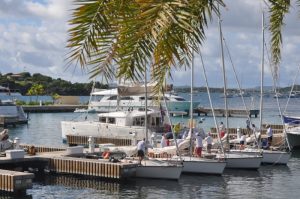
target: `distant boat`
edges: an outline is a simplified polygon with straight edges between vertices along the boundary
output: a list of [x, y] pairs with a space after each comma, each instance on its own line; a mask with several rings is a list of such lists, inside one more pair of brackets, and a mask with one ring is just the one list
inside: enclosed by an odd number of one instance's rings
[[275, 93], [273, 97], [274, 98], [286, 98], [286, 95], [281, 93]]
[[10, 89], [7, 87], [0, 86], [0, 96], [21, 96], [21, 94], [18, 90], [14, 90]]
[[10, 100], [0, 100], [0, 117], [5, 118], [10, 118], [7, 124], [13, 124], [11, 125], [27, 123], [28, 121], [28, 119], [22, 107], [15, 104], [14, 101]]
[[300, 96], [300, 92], [298, 91], [293, 91], [292, 93], [291, 91], [290, 98], [299, 98]]
[[285, 124], [286, 124], [286, 129], [287, 139], [289, 144], [291, 148], [298, 147], [300, 147], [300, 126], [298, 126], [300, 123], [300, 117], [298, 116], [291, 116], [283, 115], [283, 119]]
[[89, 109], [81, 108], [77, 108], [73, 111], [76, 113], [94, 113], [97, 111], [94, 109]]

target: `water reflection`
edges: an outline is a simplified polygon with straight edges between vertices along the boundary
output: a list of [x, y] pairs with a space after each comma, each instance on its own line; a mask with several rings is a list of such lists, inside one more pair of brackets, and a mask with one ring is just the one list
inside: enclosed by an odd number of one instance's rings
[[32, 195], [27, 195], [26, 193], [18, 194], [11, 193], [7, 192], [4, 192], [0, 191], [0, 199], [31, 199], [33, 198]]

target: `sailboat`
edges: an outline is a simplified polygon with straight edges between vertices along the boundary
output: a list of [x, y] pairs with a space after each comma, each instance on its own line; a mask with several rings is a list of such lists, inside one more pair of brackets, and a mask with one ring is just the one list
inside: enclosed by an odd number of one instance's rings
[[[225, 158], [227, 163], [225, 168], [249, 169], [257, 169], [261, 166], [262, 157], [260, 154], [248, 155], [250, 154], [240, 153], [234, 153], [229, 150], [224, 155], [222, 154], [218, 154], [216, 155], [220, 158]], [[221, 27], [221, 23], [220, 16], [219, 17], [219, 26], [220, 38], [221, 48], [222, 68], [223, 72], [224, 92], [225, 115], [226, 119], [226, 128], [228, 128], [229, 124], [228, 119], [228, 115], [227, 113], [228, 107], [226, 94], [227, 92], [226, 75], [224, 58], [223, 45], [223, 36]], [[228, 131], [227, 133], [226, 131], [226, 142], [229, 143]]]
[[[193, 119], [193, 115], [191, 111], [190, 117], [191, 115], [190, 122], [190, 129], [187, 137], [183, 140], [177, 145], [177, 141], [175, 138], [174, 141], [176, 146], [169, 146], [162, 148], [157, 148], [149, 149], [149, 152], [153, 154], [167, 154], [173, 156], [169, 160], [173, 162], [182, 162], [183, 168], [182, 173], [208, 174], [219, 175], [223, 174], [224, 169], [226, 165], [226, 161], [222, 159], [211, 158], [211, 159], [201, 157], [193, 157], [190, 150], [190, 154], [180, 154], [183, 150], [187, 148], [191, 148], [192, 141], [193, 137], [193, 132], [195, 127]], [[191, 108], [193, 103], [193, 86], [194, 62], [192, 62], [191, 73]], [[170, 115], [167, 108], [166, 110], [167, 111], [166, 115], [168, 116]], [[171, 124], [170, 117], [167, 117], [170, 124]], [[167, 102], [164, 99], [165, 107]], [[171, 128], [174, 139], [175, 136]], [[166, 158], [160, 158], [161, 161]]]
[[[179, 179], [182, 172], [183, 167], [181, 164], [173, 163], [167, 161], [149, 158], [142, 161], [141, 160], [141, 165], [139, 165], [136, 169], [136, 177], [143, 178], [167, 179], [173, 180], [177, 180]], [[144, 75], [145, 81], [145, 115], [147, 116], [148, 107], [147, 106], [147, 81], [146, 66]], [[148, 126], [147, 117], [145, 117], [145, 135], [146, 145], [148, 142]], [[144, 154], [147, 155], [147, 153]]]
[[[295, 93], [293, 90], [300, 71], [300, 65], [299, 65], [295, 78], [292, 85], [288, 100], [285, 107], [284, 114], [282, 115], [285, 126], [286, 136], [287, 136], [287, 140], [291, 149], [295, 148], [296, 147], [300, 147], [300, 125], [299, 127], [300, 121], [300, 116], [298, 115], [290, 114], [286, 113], [286, 109], [287, 109], [290, 98], [291, 98], [293, 93]], [[298, 96], [298, 91], [297, 94]]]
[[[262, 163], [269, 164], [287, 164], [290, 158], [291, 154], [290, 152], [281, 151], [277, 150], [270, 150], [264, 149], [252, 148], [248, 147], [243, 150], [232, 150], [232, 152], [238, 153], [255, 154], [259, 153], [263, 156]], [[261, 75], [261, 87], [260, 106], [260, 129], [262, 129], [263, 107], [263, 89], [264, 69], [264, 14], [262, 14], [262, 39], [263, 43], [262, 48], [262, 53], [261, 68], [262, 66]], [[276, 88], [275, 91], [276, 93]]]
[[[211, 159], [200, 157], [192, 157], [191, 150], [189, 156], [185, 155], [181, 157], [183, 161], [183, 172], [188, 173], [193, 173], [212, 174], [217, 174], [221, 175], [225, 169], [226, 163], [223, 159]], [[190, 110], [193, 110], [192, 107], [193, 99], [194, 69], [194, 57], [192, 57], [191, 72], [191, 94], [190, 96], [191, 106]], [[190, 116], [190, 130], [187, 139], [192, 139], [193, 135], [193, 131], [195, 131], [194, 126], [193, 116], [193, 112], [191, 111]], [[190, 144], [192, 143], [190, 140]]]

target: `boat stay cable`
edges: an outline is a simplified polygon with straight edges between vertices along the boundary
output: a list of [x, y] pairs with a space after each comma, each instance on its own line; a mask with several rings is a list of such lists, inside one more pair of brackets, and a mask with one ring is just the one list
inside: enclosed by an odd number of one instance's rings
[[206, 74], [206, 70], [204, 64], [204, 63], [201, 52], [199, 49], [199, 53], [201, 61], [202, 71], [203, 77], [205, 81], [208, 97], [212, 114], [214, 121], [215, 126], [216, 128], [218, 140], [220, 144], [221, 148], [221, 153], [223, 153], [225, 158], [225, 153], [222, 141], [220, 137], [220, 135], [218, 125], [216, 119], [214, 108], [212, 102], [210, 91], [208, 83], [207, 75]]
[[300, 65], [299, 64], [297, 72], [293, 81], [293, 83], [291, 87], [291, 89], [289, 93], [288, 99], [286, 103], [285, 108], [283, 112], [283, 114], [286, 114], [286, 112], [291, 96], [291, 95], [294, 89], [294, 87], [298, 77], [300, 69]]
[[[263, 45], [265, 45], [267, 53], [268, 60], [272, 76], [273, 86], [274, 84], [274, 92], [277, 93], [277, 82], [274, 76], [274, 71], [273, 71], [271, 59], [269, 55], [270, 54], [267, 47], [266, 43]], [[276, 96], [276, 100], [279, 113], [281, 120], [282, 125], [284, 125], [283, 116], [279, 100], [277, 94]], [[290, 143], [289, 142], [287, 138], [286, 128], [283, 128], [284, 138], [285, 142], [286, 141], [289, 151], [291, 151]]]

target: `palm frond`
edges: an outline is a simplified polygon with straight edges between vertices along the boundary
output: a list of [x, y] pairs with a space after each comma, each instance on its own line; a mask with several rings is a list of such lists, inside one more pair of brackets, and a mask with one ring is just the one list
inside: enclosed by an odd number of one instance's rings
[[[73, 17], [70, 21], [72, 28], [69, 29], [70, 38], [67, 47], [71, 49], [68, 58], [69, 62], [77, 61], [83, 69], [91, 67], [91, 75], [95, 76], [99, 74], [103, 74], [110, 78], [114, 75], [113, 64], [117, 64], [117, 76], [125, 79], [142, 80], [146, 64], [152, 63], [152, 79], [157, 81], [159, 85], [164, 82], [165, 76], [169, 74], [172, 67], [179, 68], [183, 66], [187, 66], [192, 55], [192, 50], [197, 51], [199, 47], [205, 39], [205, 30], [213, 13], [219, 14], [213, 0], [96, 0], [76, 0], [78, 6], [73, 13]], [[216, 0], [219, 4], [225, 6], [222, 0]]]
[[290, 0], [269, 0], [271, 4], [269, 12], [270, 12], [270, 25], [269, 29], [271, 33], [271, 44], [272, 60], [274, 68], [274, 78], [277, 79], [278, 77], [278, 71], [281, 58], [282, 35], [281, 30], [284, 25], [284, 18], [285, 14], [289, 12], [290, 4]]
[[[113, 20], [115, 15], [118, 15], [114, 9], [114, 1], [112, 1], [108, 4], [106, 0], [77, 0], [75, 3], [77, 7], [74, 10], [72, 18], [69, 22], [72, 27], [69, 30], [69, 37], [67, 47], [71, 50], [67, 56], [68, 64], [72, 64], [74, 61], [80, 64], [82, 69], [87, 69], [90, 64], [94, 64], [96, 59], [99, 64], [100, 68], [106, 67], [107, 68], [112, 67], [108, 64], [102, 64], [111, 62], [107, 60], [111, 52], [110, 48], [111, 49], [118, 34], [116, 26]], [[99, 75], [97, 74], [103, 70], [92, 70], [92, 76]], [[105, 56], [94, 58], [97, 54], [101, 54]], [[105, 73], [110, 77], [113, 75], [110, 73]], [[104, 71], [111, 71], [109, 68]]]

